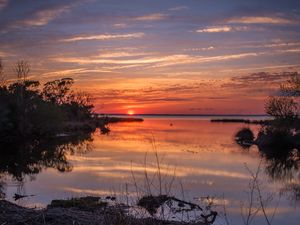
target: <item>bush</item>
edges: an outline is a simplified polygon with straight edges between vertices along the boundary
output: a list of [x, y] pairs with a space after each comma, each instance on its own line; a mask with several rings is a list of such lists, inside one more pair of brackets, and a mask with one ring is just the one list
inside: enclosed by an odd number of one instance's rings
[[244, 128], [240, 130], [236, 133], [235, 138], [236, 142], [243, 147], [248, 147], [252, 145], [254, 140], [254, 135], [251, 129], [249, 128]]
[[266, 128], [260, 131], [256, 140], [256, 142], [260, 148], [268, 147], [273, 149], [274, 150], [282, 150], [291, 149], [294, 147], [293, 136], [291, 132], [286, 130], [282, 130]]
[[[82, 129], [86, 129], [86, 123], [92, 119], [92, 104], [90, 104], [90, 99], [88, 95], [84, 93], [75, 93], [70, 90], [73, 83], [72, 78], [66, 78], [49, 82], [45, 84], [41, 92], [39, 88], [40, 84], [38, 81], [26, 80], [26, 76], [22, 76], [23, 81], [18, 81], [7, 86], [0, 86], [0, 105], [1, 109], [0, 114], [0, 141], [6, 141], [16, 139], [22, 139], [49, 136], [53, 136], [63, 131], [69, 126], [71, 122], [78, 122], [82, 123]], [[80, 130], [80, 124], [77, 124], [77, 130]], [[20, 71], [24, 71], [18, 67]]]

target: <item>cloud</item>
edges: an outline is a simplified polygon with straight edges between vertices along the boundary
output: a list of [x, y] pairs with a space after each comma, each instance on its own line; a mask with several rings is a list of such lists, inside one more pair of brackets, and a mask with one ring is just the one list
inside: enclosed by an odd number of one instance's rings
[[95, 56], [89, 58], [85, 57], [61, 57], [53, 58], [54, 61], [61, 62], [69, 63], [88, 64], [105, 64], [128, 65], [151, 65], [152, 68], [158, 67], [162, 67], [174, 65], [193, 64], [211, 62], [222, 61], [226, 60], [239, 59], [247, 57], [251, 57], [258, 56], [259, 53], [245, 53], [225, 55], [211, 56], [208, 57], [198, 56], [179, 54], [163, 56], [141, 57], [136, 58], [132, 59], [132, 58], [128, 59], [124, 58], [120, 59], [117, 59], [113, 57], [109, 58], [101, 57], [101, 55]]
[[8, 4], [8, 0], [0, 0], [0, 10], [4, 9]]
[[217, 48], [213, 46], [207, 46], [209, 47], [195, 48], [197, 47], [193, 48], [189, 48], [183, 50], [185, 51], [189, 51], [193, 52], [206, 51], [214, 50]]
[[141, 16], [134, 18], [134, 20], [139, 21], [156, 21], [163, 20], [168, 16], [165, 14], [159, 13], [155, 13], [153, 14], [152, 14]]
[[231, 54], [227, 55], [211, 56], [207, 57], [199, 56], [179, 55], [178, 55], [175, 57], [168, 58], [173, 60], [167, 60], [155, 66], [156, 67], [162, 67], [174, 65], [187, 64], [193, 64], [202, 63], [213, 62], [229, 60], [238, 59], [249, 57], [254, 57], [260, 55], [257, 53], [242, 53], [238, 54]]
[[42, 26], [46, 25], [51, 21], [60, 16], [60, 15], [69, 11], [70, 7], [68, 4], [67, 6], [63, 6], [57, 7], [50, 9], [44, 9], [36, 12], [28, 18], [17, 21], [12, 25], [13, 27], [28, 26]]
[[72, 76], [80, 74], [95, 73], [112, 72], [109, 70], [107, 70], [103, 68], [101, 69], [94, 69], [82, 68], [78, 68], [76, 69], [59, 70], [57, 71], [47, 72], [42, 74], [42, 77], [48, 78], [53, 77], [59, 77]]
[[102, 52], [104, 53], [100, 53], [99, 57], [106, 58], [116, 58], [129, 57], [133, 57], [149, 55], [149, 53], [141, 52]]
[[237, 27], [229, 26], [218, 26], [216, 27], [209, 27], [204, 29], [200, 29], [196, 30], [196, 32], [201, 33], [218, 33], [225, 32], [242, 31], [246, 31], [250, 30], [250, 28], [246, 26], [235, 26]]
[[101, 34], [97, 35], [81, 36], [77, 36], [70, 38], [62, 39], [63, 42], [71, 42], [89, 40], [109, 40], [122, 39], [126, 39], [141, 38], [145, 36], [145, 34], [143, 33], [130, 33], [128, 34]]
[[292, 49], [278, 50], [278, 52], [283, 53], [299, 53], [300, 52], [300, 48], [296, 48], [298, 49]]
[[245, 17], [233, 18], [228, 21], [228, 23], [233, 23], [250, 24], [272, 24], [276, 25], [289, 24], [293, 24], [296, 22], [285, 18], [275, 17], [261, 17], [257, 16], [259, 17]]
[[252, 73], [242, 75], [234, 76], [222, 84], [221, 87], [232, 92], [238, 92], [242, 95], [247, 96], [253, 96], [264, 97], [277, 92], [280, 84], [288, 79], [295, 72], [283, 72], [275, 73], [277, 72], [272, 73], [262, 71], [264, 72]]
[[232, 31], [232, 27], [228, 26], [224, 26], [220, 27], [211, 27], [203, 29], [196, 30], [196, 32], [201, 33], [215, 33], [224, 32], [228, 32]]
[[172, 11], [179, 11], [189, 9], [187, 6], [177, 6], [175, 7], [170, 8], [167, 10]]
[[214, 46], [211, 46], [207, 47], [201, 48], [201, 50], [206, 51], [210, 50], [214, 50], [216, 48]]
[[[234, 69], [234, 72], [235, 71], [250, 71], [270, 69], [288, 68], [292, 69], [292, 67], [295, 71], [296, 68], [300, 68], [299, 65], [300, 64], [288, 64], [284, 65], [271, 65], [267, 66], [269, 65], [259, 67], [255, 66], [256, 67], [246, 67], [238, 69]], [[233, 70], [233, 69], [225, 69], [227, 70], [223, 70], [223, 72], [232, 72]]]
[[6, 52], [0, 50], [0, 57], [6, 57], [10, 55], [11, 54], [9, 54]]
[[129, 26], [127, 24], [123, 23], [117, 23], [113, 25], [115, 28], [126, 28]]
[[93, 96], [98, 100], [103, 100], [111, 102], [116, 102], [121, 103], [126, 102], [126, 104], [148, 103], [147, 104], [151, 103], [155, 104], [160, 103], [187, 102], [195, 98], [194, 92], [198, 94], [203, 91], [205, 91], [205, 89], [208, 85], [205, 83], [198, 82], [194, 83], [179, 84], [157, 85], [150, 86], [142, 88], [138, 88], [136, 84], [134, 88], [126, 89], [107, 89], [97, 90], [97, 93]]
[[274, 82], [283, 81], [289, 78], [294, 73], [290, 72], [274, 73], [263, 72], [259, 72], [257, 73], [252, 73], [247, 75], [241, 76], [237, 76], [232, 78], [232, 81], [240, 82], [245, 83], [251, 83], [256, 82], [254, 83], [260, 82], [264, 82], [262, 83], [269, 82]]
[[83, 64], [91, 64], [96, 63], [96, 64], [100, 63], [105, 64], [148, 64], [162, 62], [168, 61], [176, 59], [183, 59], [181, 58], [185, 56], [183, 55], [170, 55], [172, 56], [154, 57], [148, 57], [133, 59], [104, 59], [100, 57], [84, 58], [56, 58], [53, 60], [61, 62], [67, 62]]

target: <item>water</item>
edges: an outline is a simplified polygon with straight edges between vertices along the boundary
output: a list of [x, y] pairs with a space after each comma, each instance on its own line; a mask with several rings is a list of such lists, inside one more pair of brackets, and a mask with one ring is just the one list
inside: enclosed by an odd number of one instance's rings
[[[149, 116], [141, 123], [118, 123], [110, 126], [111, 130], [110, 135], [101, 135], [98, 129], [92, 136], [92, 141], [87, 138], [81, 142], [66, 145], [73, 150], [71, 152], [66, 148], [55, 155], [60, 160], [39, 160], [35, 161], [25, 168], [39, 167], [39, 171], [30, 172], [24, 175], [18, 181], [8, 173], [2, 174], [2, 179], [7, 198], [12, 201], [14, 193], [26, 194], [35, 196], [22, 199], [16, 202], [21, 205], [43, 207], [50, 203], [52, 199], [63, 199], [77, 196], [96, 195], [104, 196], [111, 195], [116, 195], [120, 201], [126, 201], [128, 195], [131, 200], [139, 193], [149, 191], [145, 177], [145, 169], [152, 184], [150, 188], [153, 195], [159, 193], [159, 185], [157, 173], [156, 151], [160, 164], [160, 171], [162, 175], [162, 192], [168, 191], [177, 197], [198, 203], [200, 198], [208, 196], [213, 197], [217, 209], [222, 211], [225, 204], [230, 221], [236, 224], [242, 224], [241, 213], [242, 204], [246, 204], [248, 185], [251, 178], [248, 170], [256, 172], [262, 157], [257, 148], [253, 146], [249, 149], [244, 149], [235, 143], [234, 135], [241, 127], [248, 126], [256, 133], [260, 130], [258, 125], [247, 125], [232, 123], [210, 123], [209, 117], [161, 117]], [[273, 199], [268, 203], [267, 213], [271, 215], [276, 207], [277, 209], [272, 224], [282, 224], [288, 220], [288, 224], [298, 224], [300, 217], [298, 203], [295, 199], [292, 192], [287, 190], [288, 185], [294, 184], [299, 185], [299, 173], [296, 165], [279, 167], [276, 161], [263, 158], [259, 178], [261, 189], [264, 197], [272, 193]], [[264, 223], [263, 218], [258, 214], [254, 224]], [[219, 217], [218, 222], [222, 223], [223, 219]]]

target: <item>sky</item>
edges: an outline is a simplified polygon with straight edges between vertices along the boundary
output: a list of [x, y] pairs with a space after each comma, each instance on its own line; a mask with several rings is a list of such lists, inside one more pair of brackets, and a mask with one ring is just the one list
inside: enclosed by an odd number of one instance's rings
[[16, 79], [12, 68], [18, 60], [26, 60], [31, 64], [30, 79], [37, 79], [44, 82], [65, 77], [72, 77], [75, 81], [75, 89], [91, 93], [96, 113], [125, 113], [132, 112], [140, 114], [146, 113], [175, 114], [263, 114], [265, 102], [270, 95], [275, 95], [279, 84], [287, 80], [292, 72], [300, 72], [300, 0], [253, 0], [249, 1], [233, 0], [49, 0], [45, 1], [31, 0], [0, 0], [0, 56], [5, 67], [6, 80]]

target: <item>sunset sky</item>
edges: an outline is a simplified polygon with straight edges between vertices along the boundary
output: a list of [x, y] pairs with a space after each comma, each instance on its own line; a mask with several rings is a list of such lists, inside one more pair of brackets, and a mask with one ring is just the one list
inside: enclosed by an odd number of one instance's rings
[[300, 72], [300, 1], [294, 0], [166, 0], [50, 0], [46, 1], [30, 0], [0, 0], [0, 57], [3, 61], [7, 79], [14, 79], [13, 66], [16, 61], [23, 59], [28, 61], [31, 66], [30, 78], [45, 81], [65, 77], [73, 77], [76, 82], [76, 89], [92, 93], [96, 112], [104, 113], [129, 113], [220, 114], [264, 114], [264, 102], [268, 95], [275, 94], [279, 83], [287, 79], [290, 73], [296, 71]]

